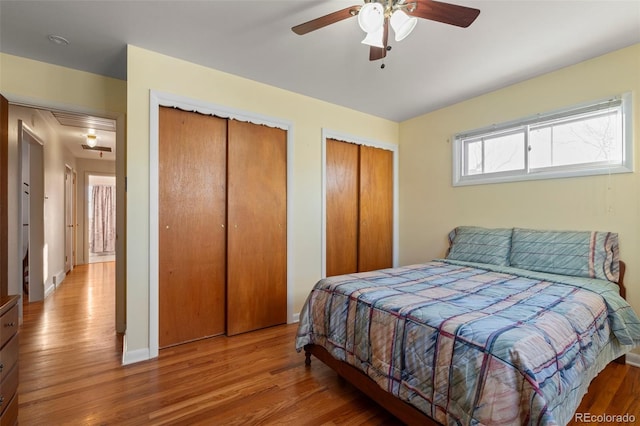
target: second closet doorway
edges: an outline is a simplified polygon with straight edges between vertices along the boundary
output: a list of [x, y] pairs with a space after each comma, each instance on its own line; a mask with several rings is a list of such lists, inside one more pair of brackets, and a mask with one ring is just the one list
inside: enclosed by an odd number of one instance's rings
[[325, 276], [330, 276], [388, 268], [396, 264], [396, 206], [395, 183], [396, 177], [395, 148], [354, 142], [341, 138], [325, 137], [324, 142], [324, 176], [325, 248], [324, 258]]

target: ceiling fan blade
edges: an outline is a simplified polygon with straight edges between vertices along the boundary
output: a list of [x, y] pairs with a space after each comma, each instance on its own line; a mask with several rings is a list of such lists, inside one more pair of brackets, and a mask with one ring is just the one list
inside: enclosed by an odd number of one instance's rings
[[387, 49], [388, 38], [389, 30], [388, 32], [389, 22], [388, 17], [384, 22], [384, 26], [383, 41], [384, 48], [381, 48], [373, 46], [370, 47], [370, 53], [369, 57], [370, 61], [378, 60], [386, 57]]
[[354, 5], [320, 17], [296, 26], [292, 27], [293, 32], [299, 35], [303, 35], [326, 26], [340, 21], [357, 15], [361, 7], [360, 5]]
[[414, 16], [466, 28], [471, 25], [480, 13], [480, 10], [463, 6], [440, 2], [433, 0], [415, 0], [416, 5], [415, 10], [411, 11], [407, 10], [407, 14]]

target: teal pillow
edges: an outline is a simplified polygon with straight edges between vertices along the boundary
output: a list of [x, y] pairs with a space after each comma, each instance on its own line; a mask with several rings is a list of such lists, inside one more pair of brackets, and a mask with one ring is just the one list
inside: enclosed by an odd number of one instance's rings
[[609, 232], [585, 231], [546, 231], [514, 228], [513, 233], [510, 260], [511, 266], [524, 269], [573, 276], [602, 279], [617, 282], [619, 278], [619, 259], [618, 234]]
[[511, 243], [512, 229], [498, 228], [494, 229], [470, 226], [461, 226], [456, 228], [449, 234], [450, 244], [450, 248], [447, 259], [505, 266], [509, 266]]

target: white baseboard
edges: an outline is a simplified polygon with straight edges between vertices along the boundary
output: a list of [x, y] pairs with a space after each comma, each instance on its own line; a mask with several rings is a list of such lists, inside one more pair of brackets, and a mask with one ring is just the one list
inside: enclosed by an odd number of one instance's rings
[[123, 352], [122, 365], [127, 365], [139, 362], [146, 361], [150, 359], [150, 354], [149, 356], [150, 351], [147, 349], [141, 349], [133, 351], [127, 351]]
[[45, 284], [44, 298], [46, 299], [55, 289], [55, 285], [51, 282], [47, 281]]
[[636, 367], [640, 368], [640, 354], [634, 353], [635, 352], [631, 352], [627, 354], [626, 355], [626, 364]]
[[292, 322], [290, 323], [295, 323], [299, 322], [299, 319], [300, 313], [294, 313], [293, 315]]
[[127, 365], [151, 359], [150, 352], [149, 348], [146, 348], [130, 351], [127, 348], [127, 338], [126, 333], [123, 337], [123, 348], [122, 365]]
[[45, 288], [44, 297], [46, 298], [54, 291], [59, 287], [66, 277], [66, 273], [64, 271], [60, 271], [52, 276], [51, 275], [51, 280], [47, 279], [45, 283]]
[[56, 288], [59, 287], [66, 277], [66, 273], [63, 271], [61, 271], [54, 275], [55, 279], [54, 284]]

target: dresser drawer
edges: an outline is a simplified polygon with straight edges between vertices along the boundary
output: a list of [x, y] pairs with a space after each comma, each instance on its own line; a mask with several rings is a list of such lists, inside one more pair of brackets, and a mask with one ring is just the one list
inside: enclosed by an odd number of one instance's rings
[[19, 324], [18, 319], [18, 307], [16, 303], [10, 310], [0, 317], [0, 347], [4, 346], [7, 341], [17, 332]]
[[16, 363], [14, 366], [8, 373], [0, 384], [0, 412], [3, 413], [10, 404], [12, 400], [12, 398], [16, 395], [18, 386], [18, 366]]
[[7, 405], [6, 409], [4, 411], [0, 416], [0, 426], [13, 426], [17, 424], [18, 418], [18, 396], [16, 393], [11, 400]]
[[19, 347], [18, 340], [18, 336], [16, 333], [0, 351], [0, 382], [4, 379], [6, 375], [10, 372], [12, 367], [15, 365], [18, 359]]

